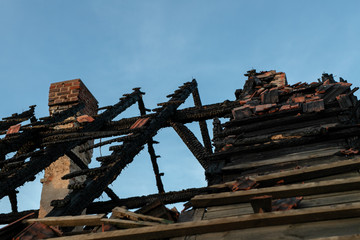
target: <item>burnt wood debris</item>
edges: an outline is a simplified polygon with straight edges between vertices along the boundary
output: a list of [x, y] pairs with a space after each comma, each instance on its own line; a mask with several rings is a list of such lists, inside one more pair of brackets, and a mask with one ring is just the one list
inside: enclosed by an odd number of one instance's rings
[[[242, 89], [235, 90], [235, 100], [207, 105], [202, 105], [196, 79], [185, 83], [168, 96], [169, 100], [151, 110], [146, 108], [142, 97], [145, 93], [136, 88], [129, 94], [124, 94], [116, 104], [96, 109], [102, 113], [90, 116], [91, 121], [78, 121], [79, 111], [86, 106], [80, 101], [68, 109], [37, 120], [35, 116], [35, 104], [26, 111], [0, 120], [0, 131], [3, 136], [0, 140], [0, 198], [8, 197], [11, 204], [12, 213], [0, 213], [0, 224], [6, 224], [33, 213], [32, 218], [37, 216], [38, 210], [18, 212], [17, 199], [18, 188], [27, 182], [34, 180], [36, 175], [65, 154], [81, 169], [64, 175], [61, 179], [73, 179], [79, 176], [86, 176], [85, 182], [73, 182], [67, 187], [72, 190], [62, 199], [54, 199], [51, 203], [52, 209], [46, 217], [80, 215], [85, 208], [87, 214], [109, 213], [115, 208], [121, 206], [131, 209], [140, 208], [139, 212], [147, 212], [154, 205], [186, 202], [185, 207], [194, 209], [192, 220], [208, 220], [219, 213], [211, 210], [216, 206], [219, 210], [222, 204], [249, 203], [243, 210], [257, 213], [289, 210], [309, 204], [304, 196], [314, 196], [311, 183], [314, 179], [329, 179], [328, 183], [318, 182], [323, 194], [356, 190], [359, 182], [356, 178], [360, 165], [358, 156], [360, 147], [359, 135], [360, 103], [354, 93], [359, 89], [341, 78], [336, 82], [332, 74], [325, 73], [316, 82], [288, 84], [285, 73], [273, 71], [259, 72], [250, 69], [245, 75], [247, 79]], [[159, 155], [155, 152], [157, 142], [154, 138], [159, 130], [170, 126], [184, 143], [204, 170], [204, 175], [209, 185], [205, 187], [166, 192], [161, 178], [164, 174], [158, 164]], [[121, 198], [109, 186], [145, 147], [149, 153], [158, 192], [150, 195]], [[99, 167], [89, 168], [77, 154], [108, 145], [111, 155], [98, 157]], [[112, 120], [134, 104], [138, 104], [139, 116]], [[201, 140], [185, 125], [192, 122], [199, 122]], [[92, 140], [110, 137], [110, 139], [86, 146], [76, 152], [74, 148]], [[178, 109], [191, 94], [194, 101], [194, 107]], [[338, 176], [350, 176], [351, 186], [344, 181], [337, 182]], [[212, 140], [205, 120], [213, 120]], [[284, 191], [290, 198], [276, 199], [277, 191]], [[96, 201], [104, 191], [109, 197], [110, 201]], [[67, 123], [75, 124], [70, 128], [56, 128]], [[292, 195], [300, 188], [303, 196]], [[231, 227], [224, 227], [224, 231], [236, 230]], [[256, 190], [263, 191], [265, 195], [257, 195]], [[179, 219], [186, 219], [186, 211]], [[27, 125], [20, 125], [28, 120]]]

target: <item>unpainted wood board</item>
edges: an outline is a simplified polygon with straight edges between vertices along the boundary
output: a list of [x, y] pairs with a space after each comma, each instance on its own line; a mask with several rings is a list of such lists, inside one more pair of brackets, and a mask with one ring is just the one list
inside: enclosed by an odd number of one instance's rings
[[247, 191], [229, 192], [214, 194], [198, 195], [191, 199], [191, 201], [194, 207], [202, 207], [215, 206], [239, 203], [244, 202], [249, 202], [252, 197], [266, 195], [272, 195], [274, 199], [279, 198], [283, 198], [301, 196], [306, 196], [315, 194], [319, 194], [335, 192], [342, 192], [347, 191], [356, 190], [360, 188], [360, 177], [353, 177], [355, 178], [340, 179], [325, 181], [315, 182], [300, 184], [294, 184], [282, 186], [270, 187], [258, 189], [252, 189]]
[[305, 183], [308, 182], [312, 182], [325, 181], [337, 179], [344, 179], [356, 177], [360, 176], [358, 170], [353, 170], [353, 171], [345, 173], [331, 175], [329, 176], [318, 178], [304, 181]]
[[98, 215], [90, 215], [70, 216], [50, 217], [30, 219], [24, 220], [24, 222], [29, 223], [41, 222], [42, 223], [51, 226], [86, 226], [84, 225], [93, 226], [100, 225], [102, 224], [101, 219], [106, 215], [104, 214], [100, 214]]
[[285, 183], [292, 183], [305, 181], [310, 179], [314, 179], [322, 177], [330, 176], [346, 172], [354, 171], [354, 169], [360, 169], [360, 157], [357, 156], [352, 159], [346, 160], [342, 160], [337, 162], [325, 164], [321, 164], [307, 167], [274, 173], [261, 176], [254, 177], [255, 181], [263, 186], [268, 185], [266, 186], [275, 185], [279, 180], [283, 180]]
[[[274, 226], [307, 222], [320, 221], [351, 218], [356, 217], [360, 217], [360, 203], [356, 203], [352, 204], [345, 204], [327, 207], [323, 207], [275, 212], [263, 213], [209, 220], [163, 225], [156, 226], [122, 230], [118, 230], [106, 232], [81, 235], [81, 239], [101, 239], [105, 240], [110, 239], [124, 239], [141, 240], [165, 238], [199, 234], [214, 232], [220, 232], [229, 231], [237, 229], [242, 229], [269, 226]], [[74, 236], [72, 237], [67, 237], [53, 238], [60, 240], [72, 240], [79, 239], [79, 236]]]
[[112, 216], [116, 217], [123, 218], [125, 217], [130, 219], [131, 220], [136, 220], [134, 221], [141, 220], [150, 221], [162, 223], [171, 223], [173, 222], [162, 218], [159, 218], [151, 216], [140, 214], [132, 212], [120, 207], [117, 207], [112, 210]]
[[243, 170], [253, 168], [282, 163], [288, 162], [305, 160], [317, 158], [333, 156], [336, 153], [343, 149], [342, 147], [331, 147], [329, 148], [319, 149], [308, 151], [297, 153], [290, 154], [283, 156], [269, 159], [260, 161], [257, 161], [242, 163], [225, 167], [221, 170], [226, 171]]
[[[306, 197], [301, 201], [298, 208], [305, 208], [325, 206], [340, 204], [349, 203], [360, 202], [360, 191], [352, 192], [348, 192], [332, 194], [317, 195], [317, 198], [310, 197], [310, 200]], [[220, 206], [209, 207], [204, 215], [204, 219], [212, 219], [244, 215], [254, 213], [250, 203], [244, 203], [242, 204], [236, 204]]]
[[310, 239], [313, 240], [353, 240], [360, 239], [360, 234], [355, 234], [353, 235], [337, 236], [329, 237], [325, 237]]
[[135, 228], [139, 227], [152, 226], [159, 225], [160, 223], [144, 221], [136, 221], [120, 219], [101, 219], [101, 222], [110, 224], [118, 226], [118, 227], [127, 229], [128, 228]]
[[254, 229], [247, 229], [205, 234], [197, 235], [197, 240], [253, 240], [257, 239], [266, 240], [311, 240], [333, 240], [331, 237], [334, 237], [334, 240], [339, 237], [339, 240], [349, 240], [352, 238], [345, 238], [345, 235], [357, 236], [360, 232], [360, 218], [353, 218], [349, 219], [342, 219], [327, 221], [312, 222], [297, 224], [290, 224], [278, 226], [262, 227]]
[[304, 199], [309, 199], [307, 200], [316, 199], [323, 198], [340, 196], [350, 194], [355, 194], [359, 193], [360, 195], [360, 190], [352, 190], [354, 191], [337, 192], [322, 194], [318, 194], [306, 196], [305, 195]]
[[332, 205], [337, 204], [351, 203], [356, 202], [360, 202], [360, 192], [355, 192], [357, 193], [346, 193], [333, 196], [323, 197], [319, 198], [307, 199], [306, 197], [300, 202], [299, 207], [300, 208], [306, 208], [324, 206]]
[[249, 204], [251, 203], [241, 203], [237, 204], [226, 205], [218, 206], [211, 206], [206, 208], [207, 210], [207, 212], [212, 211], [219, 211], [235, 209], [236, 207], [236, 209], [247, 208], [252, 205]]
[[245, 208], [238, 208], [228, 209], [221, 211], [207, 211], [204, 216], [204, 219], [208, 219], [206, 220], [213, 219], [227, 217], [237, 216], [246, 215], [254, 213], [252, 208], [250, 204], [247, 204], [249, 205]]
[[310, 152], [316, 150], [325, 149], [338, 148], [343, 149], [347, 142], [343, 139], [335, 139], [337, 140], [332, 140], [325, 142], [294, 146], [286, 147], [282, 148], [280, 152], [279, 149], [266, 150], [261, 152], [247, 153], [234, 153], [230, 158], [230, 162], [229, 166], [238, 164], [255, 162], [260, 161], [266, 160], [275, 157], [273, 156], [281, 157], [293, 154], [296, 154]]

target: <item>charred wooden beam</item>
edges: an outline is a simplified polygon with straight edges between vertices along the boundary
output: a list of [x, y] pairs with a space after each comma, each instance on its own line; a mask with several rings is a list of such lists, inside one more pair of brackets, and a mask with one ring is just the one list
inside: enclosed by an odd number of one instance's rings
[[[139, 208], [144, 206], [157, 200], [159, 200], [165, 204], [169, 204], [188, 201], [196, 195], [205, 194], [218, 193], [222, 192], [229, 191], [229, 188], [225, 187], [221, 188], [209, 187], [205, 187], [203, 188], [193, 188], [179, 191], [175, 191], [159, 194], [153, 194], [145, 196], [125, 198], [117, 200], [112, 200], [101, 202], [94, 202], [89, 205], [87, 209], [87, 214], [93, 214], [111, 212], [114, 207], [121, 206], [125, 206], [129, 209]], [[7, 224], [17, 220], [22, 217], [27, 215], [31, 213], [35, 213], [37, 218], [38, 210], [29, 210], [27, 211], [15, 213], [0, 214], [0, 224]]]
[[25, 211], [19, 212], [14, 213], [0, 214], [0, 224], [7, 224], [11, 223], [15, 221], [32, 213], [35, 214], [31, 217], [36, 218], [37, 218], [39, 210], [29, 210]]
[[196, 158], [204, 169], [208, 170], [209, 166], [207, 158], [207, 154], [204, 147], [202, 145], [191, 131], [184, 125], [180, 123], [178, 123], [172, 122], [171, 125], [186, 145]]
[[[108, 185], [112, 183], [127, 165], [132, 162], [134, 157], [139, 153], [144, 144], [146, 144], [152, 137], [156, 135], [157, 131], [164, 126], [171, 116], [173, 116], [180, 104], [174, 103], [163, 107], [163, 109], [156, 117], [152, 118], [149, 124], [136, 139], [130, 140], [124, 143], [122, 151], [113, 153], [112, 155], [115, 161], [107, 165], [108, 167], [102, 174], [97, 176], [96, 179], [87, 179], [85, 182], [86, 185], [84, 189], [70, 193], [64, 198], [69, 200], [69, 202], [66, 206], [60, 207], [56, 207], [46, 216], [76, 215], [81, 213], [83, 209], [87, 207], [93, 200], [99, 197]], [[197, 86], [196, 80], [191, 81], [193, 82], [185, 83], [183, 88], [179, 91], [178, 90], [170, 100], [171, 101], [178, 101], [185, 100]]]
[[[202, 106], [202, 108], [194, 107], [182, 109], [177, 111], [170, 119], [172, 119], [165, 123], [163, 127], [170, 127], [170, 122], [189, 123], [196, 121], [206, 120], [211, 119], [215, 117], [223, 117], [231, 113], [232, 109], [241, 105], [238, 101], [224, 101], [223, 103], [219, 103], [207, 105]], [[149, 118], [155, 117], [159, 113], [152, 113], [139, 117], [125, 118], [118, 121], [115, 121], [105, 124], [102, 130], [116, 130], [127, 129], [139, 119], [146, 117], [151, 117]]]
[[[126, 129], [128, 130], [114, 131], [105, 131], [87, 132], [73, 133], [54, 135], [53, 136], [44, 138], [43, 141], [42, 145], [45, 146], [49, 145], [62, 143], [70, 141], [84, 141], [110, 137], [122, 135], [129, 133], [133, 133], [139, 131], [139, 129]], [[95, 147], [92, 147], [87, 150], [94, 148]], [[98, 145], [101, 146], [106, 144], [101, 144], [103, 145]], [[108, 144], [110, 143], [105, 143]]]
[[83, 169], [69, 173], [63, 176], [62, 179], [65, 180], [80, 176], [84, 176], [85, 175], [90, 178], [92, 178], [99, 175], [105, 171], [110, 167], [107, 166], [100, 166], [102, 167], [92, 168], [91, 169], [87, 168]]
[[261, 143], [251, 145], [237, 146], [227, 151], [215, 153], [209, 156], [209, 160], [216, 160], [223, 159], [226, 157], [236, 154], [248, 153], [268, 150], [271, 149], [277, 149], [281, 148], [308, 144], [323, 141], [338, 139], [345, 139], [349, 137], [356, 136], [360, 135], [360, 127], [350, 127], [347, 129], [336, 130], [336, 128], [327, 132], [326, 131], [321, 134], [317, 134], [305, 136], [298, 138], [289, 138], [279, 139], [275, 141], [269, 141]]
[[[94, 144], [93, 145], [88, 147], [81, 150], [80, 151], [80, 152], [84, 152], [89, 150], [95, 148], [103, 146], [116, 142], [121, 142], [129, 140], [137, 136], [135, 135], [128, 135], [126, 136], [120, 137], [105, 141], [101, 141], [100, 143]], [[132, 132], [136, 132], [137, 131], [132, 131]], [[139, 129], [136, 130], [138, 131]]]
[[[207, 124], [205, 120], [201, 120], [200, 122], [199, 120], [199, 125], [203, 141], [205, 149], [208, 154], [212, 154], [212, 146], [211, 141], [208, 130]], [[192, 94], [193, 96], [194, 103], [197, 108], [201, 108], [202, 106], [202, 105], [199, 93], [198, 88], [194, 90]]]
[[[88, 166], [87, 166], [77, 154], [72, 151], [70, 151], [65, 154], [77, 165], [77, 166], [83, 170], [89, 170]], [[119, 198], [108, 186], [105, 190], [105, 193], [114, 201], [118, 200]], [[76, 188], [70, 188], [73, 189], [81, 189], [85, 187], [85, 184], [83, 183], [76, 183], [74, 187]]]
[[[21, 161], [25, 161], [27, 158], [35, 156], [38, 156], [45, 153], [44, 149], [40, 149], [40, 150], [35, 151], [24, 154], [17, 155], [3, 162], [4, 163], [8, 164], [9, 163], [17, 162]], [[1, 166], [1, 162], [0, 160], [0, 164]]]
[[192, 198], [197, 195], [204, 194], [218, 193], [228, 191], [230, 189], [226, 188], [204, 187], [202, 188], [194, 188], [178, 191], [174, 191], [158, 194], [153, 194], [145, 196], [136, 197], [132, 197], [124, 199], [120, 199], [120, 201], [115, 201], [95, 202], [90, 204], [87, 209], [87, 214], [103, 213], [107, 212], [111, 212], [112, 209], [117, 206], [125, 206], [129, 209], [140, 208], [144, 206], [157, 200], [159, 200], [164, 204], [171, 204], [175, 203], [188, 201]]
[[[22, 185], [26, 182], [34, 178], [34, 176], [55, 161], [61, 156], [72, 149], [78, 145], [82, 143], [82, 141], [77, 141], [73, 142], [69, 142], [50, 146], [45, 149], [44, 155], [40, 156], [36, 156], [31, 159], [28, 164], [11, 176], [8, 177], [0, 182], [0, 199], [5, 196], [9, 192], [14, 189]], [[82, 132], [95, 131], [99, 129], [107, 122], [114, 118], [119, 114], [135, 103], [139, 99], [141, 94], [135, 90], [131, 95], [127, 97], [122, 101], [114, 105], [114, 108], [103, 112], [101, 115], [92, 122], [84, 126]], [[63, 116], [60, 112], [59, 115]]]
[[[303, 114], [302, 109], [298, 108], [299, 109], [295, 109], [284, 111], [280, 111], [270, 114], [257, 115], [255, 116], [250, 117], [237, 120], [233, 120], [226, 123], [222, 125], [227, 128], [231, 128], [231, 127], [247, 125], [248, 124], [261, 123], [265, 121], [281, 118], [283, 118], [289, 116], [295, 116], [300, 113], [301, 114]], [[318, 113], [320, 114], [328, 112], [335, 112], [344, 111], [343, 109], [339, 108], [338, 103], [334, 102], [325, 105], [325, 110]]]
[[120, 198], [116, 195], [114, 191], [108, 187], [104, 190], [104, 191], [112, 201], [120, 201]]
[[[163, 193], [165, 192], [163, 184], [161, 179], [161, 175], [159, 171], [159, 167], [157, 162], [157, 158], [153, 145], [153, 139], [151, 138], [148, 142], [147, 144], [148, 150], [150, 157], [154, 173], [157, 187], [159, 193]], [[142, 99], [141, 99], [138, 101], [138, 105], [141, 116], [146, 115], [146, 109], [144, 103]]]
[[34, 117], [34, 112], [36, 105], [31, 105], [33, 106], [29, 106], [30, 109], [19, 114], [16, 113], [9, 117], [4, 118], [2, 119], [6, 121], [0, 121], [0, 131], [2, 131], [6, 130], [11, 126], [27, 120]]
[[156, 183], [158, 190], [159, 193], [163, 193], [165, 192], [163, 184], [161, 179], [161, 175], [159, 171], [159, 167], [157, 163], [157, 158], [158, 156], [156, 154], [152, 143], [149, 142], [147, 145], [148, 146], [148, 150], [151, 160], [153, 168], [153, 170], [155, 175]]
[[[241, 133], [252, 132], [261, 129], [269, 128], [273, 128], [279, 126], [285, 126], [290, 124], [301, 123], [308, 121], [312, 121], [315, 119], [319, 119], [336, 116], [346, 111], [340, 108], [333, 108], [331, 109], [327, 109], [321, 112], [309, 113], [298, 115], [294, 115], [286, 116], [268, 120], [264, 120], [264, 121], [246, 124], [243, 124], [242, 121], [235, 121], [230, 125], [231, 122], [224, 124], [225, 126], [229, 128], [217, 134], [217, 137], [225, 137], [229, 135], [235, 135]], [[235, 123], [238, 123], [239, 127], [235, 126]]]
[[17, 199], [17, 195], [16, 197], [17, 192], [16, 190], [12, 190], [14, 191], [10, 192], [8, 196], [10, 201], [11, 205], [12, 212], [16, 213], [18, 212]]
[[[38, 135], [40, 128], [32, 128], [25, 131], [25, 129], [21, 135], [10, 136], [0, 140], [0, 154], [5, 154], [16, 151], [24, 145], [32, 141], [36, 142], [35, 139], [38, 139]], [[67, 118], [76, 114], [80, 110], [84, 107], [84, 103], [80, 103], [62, 112], [54, 114], [54, 115], [43, 121], [39, 121], [31, 124], [34, 126], [41, 126], [54, 123], [63, 121]], [[36, 146], [39, 147], [41, 146]]]

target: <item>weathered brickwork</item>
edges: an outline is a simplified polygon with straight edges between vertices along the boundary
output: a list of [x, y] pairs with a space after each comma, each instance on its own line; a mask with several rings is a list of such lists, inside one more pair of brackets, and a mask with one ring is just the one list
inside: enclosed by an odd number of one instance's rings
[[49, 104], [48, 102], [50, 114], [61, 111], [65, 110], [78, 103], [81, 102], [85, 103], [85, 108], [81, 112], [82, 114], [93, 115], [97, 114], [98, 102], [95, 98], [83, 83], [80, 79], [76, 79], [72, 80], [64, 81], [62, 82], [52, 83], [50, 87], [49, 94]]
[[[52, 200], [63, 199], [71, 190], [68, 189], [68, 185], [75, 182], [84, 182], [86, 177], [82, 176], [67, 180], [63, 180], [61, 177], [67, 174], [81, 169], [65, 154], [45, 169], [44, 177], [41, 181], [43, 184], [40, 206], [39, 217], [45, 217], [53, 208], [50, 204]], [[72, 80], [61, 82], [51, 84], [49, 94], [49, 107], [50, 115], [54, 114], [54, 113], [63, 111], [81, 102], [85, 104], [85, 107], [76, 115], [93, 115], [97, 114], [98, 102], [79, 78]], [[92, 150], [80, 153], [80, 150], [88, 147], [93, 144], [93, 140], [91, 140], [82, 145], [78, 146], [72, 150], [86, 165], [90, 163], [92, 155]], [[74, 123], [69, 123], [67, 124], [55, 126], [55, 129], [74, 128]], [[68, 120], [73, 119], [76, 121], [74, 117], [70, 117]]]

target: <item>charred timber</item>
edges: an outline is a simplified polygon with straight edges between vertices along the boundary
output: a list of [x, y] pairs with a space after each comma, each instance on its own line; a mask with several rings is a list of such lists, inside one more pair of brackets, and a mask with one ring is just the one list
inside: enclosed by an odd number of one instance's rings
[[27, 120], [34, 117], [34, 112], [36, 105], [31, 105], [33, 106], [29, 106], [30, 109], [19, 114], [14, 114], [10, 117], [3, 118], [4, 121], [0, 121], [0, 131], [2, 131], [6, 130], [11, 126]]
[[[154, 147], [153, 146], [153, 140], [152, 138], [147, 142], [148, 151], [152, 165], [155, 177], [156, 183], [158, 190], [159, 193], [163, 193], [165, 192], [164, 187], [162, 182], [161, 177], [159, 170], [159, 167], [157, 162], [157, 158]], [[141, 98], [138, 102], [139, 112], [140, 110], [140, 115], [142, 116], [146, 115], [146, 110], [145, 105], [142, 99]], [[122, 149], [123, 145], [122, 147], [121, 145], [121, 151]]]
[[[196, 121], [206, 120], [211, 119], [215, 117], [223, 117], [226, 115], [230, 114], [233, 108], [240, 106], [240, 103], [237, 101], [226, 101], [222, 103], [213, 104], [209, 105], [205, 105], [200, 109], [196, 107], [186, 108], [178, 111], [170, 118], [170, 120], [165, 123], [163, 127], [170, 127], [170, 122], [189, 123]], [[134, 124], [138, 119], [146, 117], [154, 117], [158, 115], [158, 113], [154, 113], [152, 114], [148, 114], [140, 117], [126, 118], [106, 124], [102, 130], [121, 130], [130, 128], [132, 124]]]
[[[227, 122], [223, 124], [224, 127], [229, 128], [237, 126], [247, 125], [248, 124], [261, 123], [266, 121], [285, 117], [290, 116], [295, 116], [300, 113], [300, 114], [304, 114], [303, 113], [302, 109], [294, 109], [285, 111], [280, 111], [270, 114], [266, 114], [253, 116], [251, 117], [238, 120], [234, 120]], [[339, 108], [339, 107], [338, 103], [334, 103], [326, 104], [325, 106], [325, 110], [324, 110], [318, 113], [320, 114], [325, 113], [329, 111], [329, 112], [344, 111], [344, 109]]]
[[261, 143], [251, 145], [239, 146], [235, 146], [227, 151], [219, 152], [209, 156], [209, 160], [217, 160], [232, 156], [238, 154], [250, 153], [255, 152], [281, 148], [302, 145], [330, 140], [341, 139], [345, 139], [351, 137], [360, 135], [360, 127], [350, 127], [346, 129], [335, 128], [331, 130], [323, 132], [324, 133], [318, 134], [310, 135], [297, 138], [279, 139], [280, 140], [269, 141]]
[[[89, 170], [89, 168], [82, 160], [78, 155], [71, 150], [65, 154], [67, 155], [67, 156], [71, 158], [71, 159], [80, 169], [85, 170]], [[85, 184], [82, 182], [74, 182], [76, 183], [69, 184], [68, 188], [77, 190], [81, 189], [85, 187]], [[107, 188], [106, 187], [105, 192], [112, 200], [117, 200], [119, 199], [117, 195], [109, 188]], [[96, 175], [95, 173], [94, 175]]]
[[88, 132], [74, 133], [64, 134], [54, 135], [50, 137], [47, 137], [43, 139], [43, 143], [42, 145], [46, 146], [46, 145], [62, 143], [70, 141], [84, 141], [110, 137], [122, 135], [139, 131], [139, 129], [127, 129], [129, 130], [115, 131], [104, 131]]
[[[241, 133], [252, 132], [260, 129], [271, 128], [279, 126], [282, 126], [290, 124], [301, 123], [308, 121], [312, 121], [316, 119], [320, 119], [324, 118], [337, 116], [348, 112], [343, 109], [339, 108], [335, 108], [331, 109], [327, 109], [321, 112], [311, 113], [306, 113], [299, 115], [295, 115], [287, 116], [280, 118], [273, 119], [255, 123], [243, 125], [242, 121], [232, 121], [237, 122], [240, 127], [230, 127], [229, 124], [223, 124], [230, 128], [217, 133], [217, 137], [224, 137], [230, 135], [235, 135]], [[232, 126], [236, 123], [232, 124]]]
[[[32, 128], [28, 130], [24, 130], [22, 134], [18, 135], [10, 136], [6, 138], [0, 140], [0, 154], [5, 154], [16, 151], [20, 148], [25, 144], [29, 142], [36, 142], [37, 147], [40, 147], [40, 143], [35, 139], [40, 139], [38, 135], [41, 128]], [[44, 121], [39, 121], [31, 124], [34, 126], [39, 125], [45, 125], [63, 121], [67, 118], [76, 114], [80, 110], [84, 107], [84, 103], [80, 103], [62, 112], [55, 114]]]
[[161, 179], [161, 175], [159, 171], [159, 167], [157, 161], [157, 157], [158, 157], [155, 152], [152, 142], [148, 142], [147, 144], [148, 150], [152, 164], [153, 169], [155, 176], [156, 183], [158, 190], [159, 193], [163, 193], [165, 192], [163, 184]]
[[[208, 154], [212, 154], [212, 146], [206, 121], [205, 120], [201, 120], [200, 122], [199, 120], [199, 125], [203, 141], [205, 149]], [[202, 105], [200, 95], [198, 89], [198, 88], [193, 91], [193, 98], [195, 106], [196, 107], [200, 109], [201, 109]]]
[[120, 199], [120, 201], [115, 201], [95, 202], [90, 204], [87, 209], [87, 214], [92, 214], [110, 212], [114, 207], [119, 206], [125, 206], [130, 209], [140, 208], [159, 199], [163, 204], [171, 204], [175, 203], [188, 201], [196, 195], [216, 193], [228, 191], [230, 190], [227, 188], [219, 188], [205, 187], [203, 188], [195, 188], [178, 191], [168, 192], [160, 194], [155, 194], [144, 196], [127, 198], [125, 199]]
[[29, 210], [27, 211], [26, 211], [14, 213], [0, 214], [0, 224], [8, 224], [13, 222], [23, 217], [32, 213], [34, 213], [34, 217], [33, 215], [32, 217], [37, 219], [39, 210]]
[[[64, 154], [72, 149], [83, 142], [75, 141], [77, 142], [69, 142], [52, 146], [46, 147], [44, 155], [32, 157], [27, 166], [24, 167], [13, 175], [1, 181], [0, 188], [0, 199], [4, 197], [7, 193], [16, 188], [22, 185], [26, 182], [34, 178], [34, 176], [55, 161]], [[83, 132], [91, 131], [95, 131], [101, 128], [104, 124], [104, 123], [108, 122], [114, 118], [119, 114], [135, 103], [140, 97], [140, 92], [134, 91], [130, 96], [126, 97], [126, 99], [114, 105], [113, 109], [105, 111], [97, 118], [92, 122], [84, 126]], [[58, 116], [62, 114], [60, 113]]]
[[92, 149], [103, 146], [116, 142], [121, 142], [129, 140], [137, 136], [135, 135], [129, 135], [125, 136], [109, 140], [98, 143], [88, 147], [81, 150], [80, 151], [80, 152], [84, 152], [89, 150]]
[[199, 162], [204, 169], [208, 171], [209, 165], [207, 159], [207, 154], [205, 149], [192, 132], [184, 125], [180, 123], [178, 123], [172, 122], [171, 125], [183, 141]]
[[[163, 127], [166, 123], [175, 113], [180, 104], [174, 103], [163, 107], [163, 110], [155, 117], [151, 119], [149, 124], [136, 139], [133, 139], [124, 143], [122, 151], [118, 152], [113, 152], [112, 156], [114, 157], [115, 162], [108, 164], [109, 168], [95, 179], [87, 179], [85, 182], [86, 185], [84, 189], [68, 194], [65, 198], [70, 200], [66, 207], [56, 207], [46, 216], [53, 216], [76, 215], [80, 214], [84, 208], [86, 208], [92, 201], [100, 196], [107, 186], [113, 182], [126, 166], [132, 162], [134, 157], [139, 153], [144, 144], [155, 135], [159, 129]], [[196, 80], [191, 81], [193, 82], [185, 83], [183, 88], [177, 91], [169, 101], [178, 101], [185, 100], [197, 86]]]

